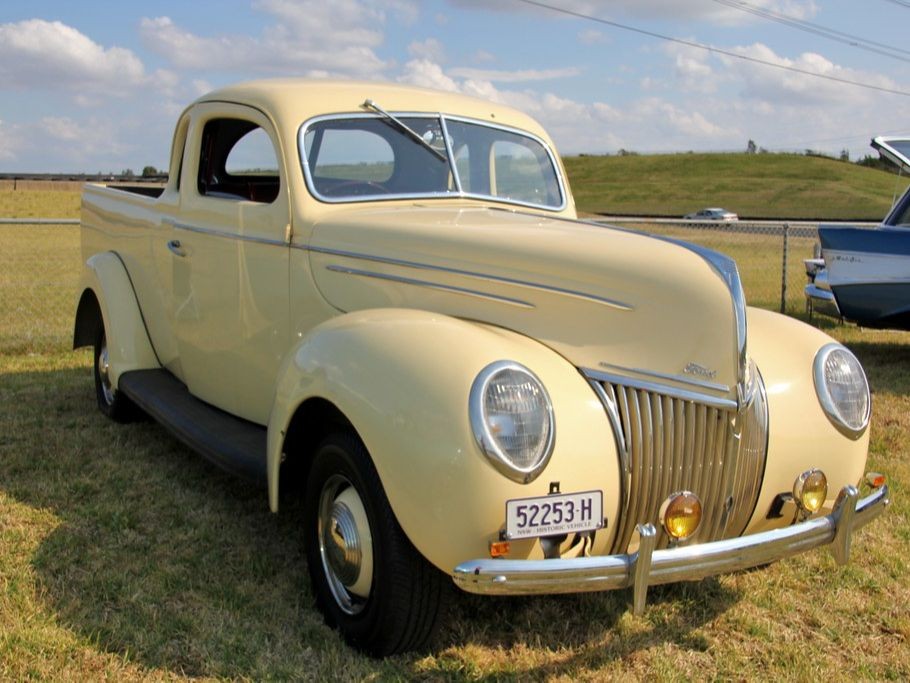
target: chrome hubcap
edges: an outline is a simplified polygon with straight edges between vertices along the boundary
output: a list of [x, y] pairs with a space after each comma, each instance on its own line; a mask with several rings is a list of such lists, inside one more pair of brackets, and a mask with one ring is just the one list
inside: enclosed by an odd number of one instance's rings
[[109, 405], [113, 404], [115, 397], [115, 392], [110, 377], [110, 368], [108, 348], [106, 342], [106, 338], [102, 336], [101, 345], [97, 361], [97, 371], [99, 376], [102, 391], [105, 402]]
[[332, 505], [329, 517], [323, 531], [325, 536], [324, 541], [328, 563], [333, 571], [344, 586], [349, 587], [353, 585], [359, 575], [361, 564], [360, 540], [351, 511], [343, 502], [335, 501]]
[[319, 503], [318, 532], [320, 556], [325, 576], [332, 594], [339, 607], [347, 614], [356, 615], [363, 609], [370, 594], [372, 579], [372, 539], [363, 504], [356, 490], [348, 479], [340, 475], [333, 475], [326, 482], [322, 490]]

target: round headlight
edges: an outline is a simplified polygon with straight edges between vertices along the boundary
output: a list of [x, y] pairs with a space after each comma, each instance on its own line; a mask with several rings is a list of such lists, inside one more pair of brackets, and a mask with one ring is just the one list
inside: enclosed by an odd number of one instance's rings
[[474, 381], [469, 398], [469, 412], [473, 431], [480, 448], [498, 470], [511, 479], [524, 483], [530, 482], [540, 474], [552, 453], [554, 443], [555, 427], [551, 402], [540, 380], [527, 368], [511, 361], [499, 361], [484, 368]]
[[831, 421], [840, 431], [853, 438], [858, 438], [868, 426], [871, 410], [871, 401], [868, 384], [863, 370], [859, 362], [853, 354], [841, 345], [832, 343], [821, 348], [815, 357], [814, 370], [815, 387], [821, 405]]
[[828, 487], [825, 474], [820, 469], [812, 469], [801, 474], [794, 483], [793, 494], [795, 500], [799, 507], [808, 513], [814, 513], [821, 509], [826, 500]]
[[675, 540], [684, 540], [694, 534], [699, 527], [702, 516], [702, 507], [700, 499], [693, 493], [688, 491], [682, 491], [670, 495], [663, 503], [659, 512], [659, 518], [667, 534]]

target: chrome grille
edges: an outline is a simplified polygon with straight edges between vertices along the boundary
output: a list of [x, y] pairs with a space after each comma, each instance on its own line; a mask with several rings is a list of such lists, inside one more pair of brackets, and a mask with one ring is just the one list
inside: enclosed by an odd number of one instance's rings
[[[702, 523], [692, 542], [702, 542], [738, 536], [743, 532], [754, 510], [763, 476], [767, 446], [767, 403], [761, 379], [756, 373], [755, 387], [746, 406], [740, 410], [716, 405], [659, 391], [652, 387], [643, 389], [613, 381], [592, 380], [621, 436], [617, 441], [623, 460], [623, 502], [613, 552], [625, 552], [637, 524], [651, 522], [660, 530], [658, 515], [661, 503], [673, 492], [690, 490], [700, 497], [703, 507]], [[666, 535], [661, 531], [660, 547], [668, 545]]]

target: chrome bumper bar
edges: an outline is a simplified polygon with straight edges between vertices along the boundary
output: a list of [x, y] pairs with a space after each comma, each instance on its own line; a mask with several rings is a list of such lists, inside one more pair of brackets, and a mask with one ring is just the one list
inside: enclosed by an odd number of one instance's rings
[[887, 485], [874, 490], [866, 497], [860, 500], [858, 489], [847, 485], [841, 491], [830, 514], [786, 527], [726, 540], [654, 551], [658, 533], [652, 524], [637, 525], [640, 541], [638, 551], [628, 554], [567, 559], [528, 560], [480, 559], [462, 563], [454, 569], [453, 579], [460, 588], [470, 593], [508, 595], [521, 595], [599, 591], [634, 587], [633, 610], [637, 615], [644, 610], [648, 586], [698, 579], [758, 566], [786, 558], [829, 543], [838, 565], [848, 562], [852, 532], [878, 517], [890, 502]]

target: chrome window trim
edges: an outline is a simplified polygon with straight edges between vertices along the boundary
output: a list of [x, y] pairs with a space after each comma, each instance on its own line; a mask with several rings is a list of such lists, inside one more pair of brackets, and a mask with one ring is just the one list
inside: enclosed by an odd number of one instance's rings
[[291, 244], [292, 248], [314, 253], [349, 258], [390, 265], [445, 273], [463, 276], [491, 282], [501, 283], [564, 295], [600, 304], [623, 311], [633, 311], [634, 307], [625, 303], [582, 292], [495, 275], [393, 258], [308, 245]]
[[739, 409], [739, 403], [734, 400], [721, 398], [711, 395], [679, 388], [664, 384], [629, 377], [625, 375], [616, 374], [588, 368], [580, 368], [581, 373], [589, 380], [619, 384], [628, 387], [661, 394], [673, 398], [700, 403], [710, 407], [735, 411]]
[[[540, 137], [528, 131], [479, 119], [435, 112], [405, 112], [395, 111], [391, 113], [400, 118], [421, 118], [438, 119], [444, 135], [449, 167], [455, 183], [456, 190], [452, 192], [434, 192], [374, 195], [363, 197], [327, 197], [316, 190], [305, 148], [305, 134], [312, 125], [324, 121], [354, 119], [371, 119], [382, 120], [383, 117], [375, 113], [359, 112], [339, 113], [316, 116], [303, 122], [298, 130], [297, 139], [298, 155], [308, 191], [317, 201], [333, 204], [422, 199], [474, 199], [555, 212], [562, 212], [568, 204], [565, 180], [553, 149]], [[560, 199], [559, 205], [554, 206], [534, 203], [475, 193], [464, 192], [454, 161], [448, 133], [445, 123], [446, 119], [507, 132], [536, 141], [546, 152], [556, 178]]]
[[339, 265], [331, 264], [326, 266], [326, 270], [339, 273], [377, 279], [421, 287], [493, 301], [499, 303], [503, 303], [529, 309], [536, 308], [534, 304], [521, 300], [465, 288], [388, 274], [351, 268]]

